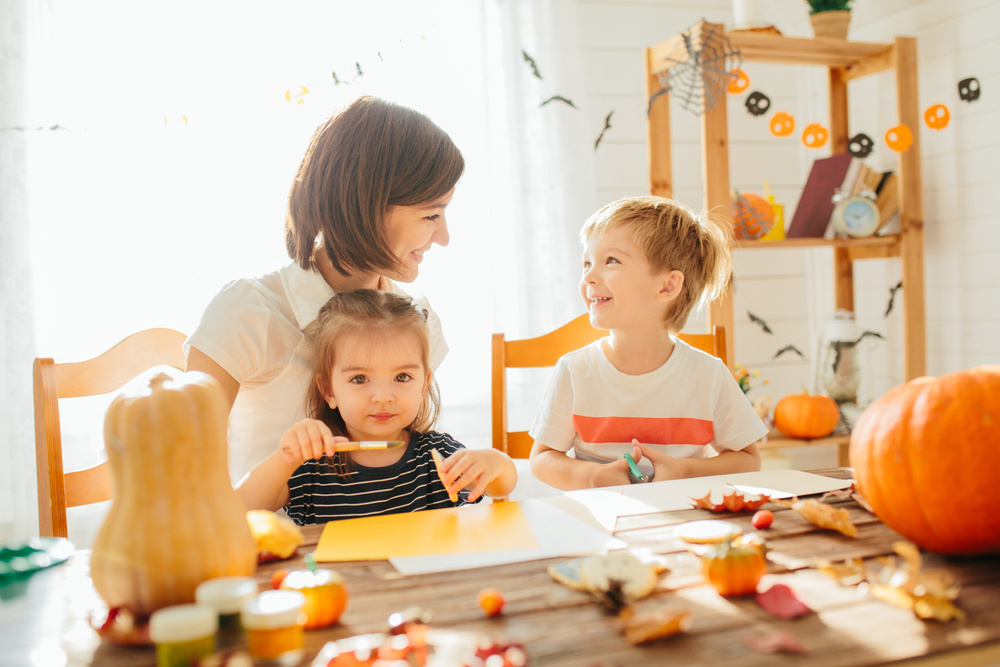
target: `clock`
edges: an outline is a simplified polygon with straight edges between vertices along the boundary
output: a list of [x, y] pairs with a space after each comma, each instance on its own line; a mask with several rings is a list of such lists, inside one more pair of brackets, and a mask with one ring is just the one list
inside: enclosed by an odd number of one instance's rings
[[865, 237], [873, 235], [880, 225], [880, 212], [875, 202], [869, 198], [861, 195], [844, 198], [837, 202], [831, 217], [834, 228], [838, 233], [852, 237]]

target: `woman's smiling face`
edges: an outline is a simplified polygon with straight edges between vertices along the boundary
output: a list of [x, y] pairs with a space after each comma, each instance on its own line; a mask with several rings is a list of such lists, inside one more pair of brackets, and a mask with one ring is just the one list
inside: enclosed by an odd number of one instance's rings
[[450, 242], [445, 215], [445, 210], [454, 195], [454, 188], [439, 200], [425, 204], [410, 206], [390, 206], [386, 221], [386, 235], [394, 254], [401, 263], [400, 269], [385, 274], [391, 279], [407, 283], [411, 282], [417, 278], [424, 253], [434, 244], [445, 246]]

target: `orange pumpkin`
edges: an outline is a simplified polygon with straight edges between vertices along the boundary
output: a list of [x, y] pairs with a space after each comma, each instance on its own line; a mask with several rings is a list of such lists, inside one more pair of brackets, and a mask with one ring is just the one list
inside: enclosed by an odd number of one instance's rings
[[889, 148], [897, 152], [903, 152], [909, 149], [913, 142], [913, 135], [911, 130], [906, 124], [901, 124], [888, 130], [885, 136], [885, 140]]
[[305, 629], [321, 628], [337, 623], [347, 605], [348, 593], [342, 576], [335, 571], [327, 569], [317, 569], [313, 570], [293, 570], [286, 575], [280, 585], [280, 589], [300, 591], [306, 597], [302, 612], [306, 615]]
[[737, 94], [746, 90], [749, 85], [749, 79], [745, 72], [742, 69], [736, 68], [731, 73], [734, 78], [728, 82], [727, 90], [731, 94]]
[[795, 126], [794, 117], [787, 113], [782, 111], [774, 114], [770, 120], [769, 127], [772, 134], [780, 137], [789, 136], [793, 133]]
[[930, 129], [940, 130], [946, 127], [950, 121], [950, 113], [947, 107], [941, 104], [936, 104], [927, 108], [924, 113], [924, 118], [925, 122]]
[[836, 403], [830, 397], [803, 393], [784, 396], [776, 405], [774, 411], [774, 425], [784, 435], [791, 438], [812, 439], [824, 437], [833, 432], [839, 420], [839, 411]]
[[825, 145], [829, 136], [828, 130], [819, 123], [810, 123], [804, 130], [802, 136], [802, 141], [805, 146], [812, 148], [819, 148]]
[[1000, 553], [1000, 430], [1000, 366], [983, 366], [937, 378], [921, 377], [895, 388], [870, 405], [856, 423], [850, 438], [850, 463], [859, 489], [881, 521], [924, 549], [947, 554]]
[[772, 206], [761, 196], [751, 193], [744, 193], [734, 192], [732, 203], [732, 215], [734, 226], [734, 237], [741, 240], [750, 240], [759, 238], [767, 233], [774, 226], [774, 214]]
[[738, 539], [728, 542], [724, 542], [713, 547], [701, 556], [702, 573], [706, 580], [723, 596], [741, 596], [755, 593], [760, 580], [767, 568], [763, 545]]

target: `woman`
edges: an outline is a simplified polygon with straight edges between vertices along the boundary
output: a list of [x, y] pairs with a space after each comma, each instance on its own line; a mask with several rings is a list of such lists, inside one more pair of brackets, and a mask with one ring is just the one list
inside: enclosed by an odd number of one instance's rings
[[[188, 355], [187, 369], [203, 371], [219, 380], [229, 401], [230, 473], [234, 484], [272, 451], [288, 426], [305, 418], [305, 396], [312, 372], [309, 346], [302, 332], [334, 293], [367, 288], [403, 293], [392, 281], [411, 282], [417, 277], [424, 253], [435, 244], [446, 246], [449, 239], [444, 211], [464, 170], [464, 158], [449, 136], [426, 116], [411, 109], [373, 97], [362, 97], [329, 118], [315, 132], [290, 189], [285, 226], [286, 247], [293, 262], [276, 272], [227, 284], [209, 304], [196, 330], [184, 344]], [[436, 369], [447, 352], [439, 320], [426, 302], [418, 300], [429, 312], [431, 366]]]

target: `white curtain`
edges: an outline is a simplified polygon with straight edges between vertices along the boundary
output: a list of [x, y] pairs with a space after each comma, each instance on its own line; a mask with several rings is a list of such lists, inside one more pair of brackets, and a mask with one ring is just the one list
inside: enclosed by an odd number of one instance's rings
[[[2, 437], [5, 466], [0, 475], [0, 540], [37, 533], [30, 370], [35, 355], [70, 361], [94, 356], [129, 333], [155, 325], [191, 332], [212, 295], [230, 279], [274, 270], [287, 262], [281, 235], [287, 187], [313, 129], [331, 111], [362, 94], [376, 94], [424, 111], [451, 134], [467, 158], [467, 170], [448, 213], [452, 242], [430, 253], [412, 290], [426, 293], [444, 320], [451, 353], [439, 373], [445, 407], [445, 427], [472, 446], [489, 446], [489, 335], [503, 329], [514, 337], [539, 333], [583, 310], [576, 289], [579, 251], [576, 234], [592, 199], [593, 141], [576, 57], [575, 4], [570, 0], [496, 0], [231, 2], [180, 1], [161, 3], [0, 0], [3, 45], [0, 68], [3, 80], [0, 168], [0, 290], [3, 304]], [[108, 398], [63, 402], [67, 469], [102, 458], [101, 425]], [[103, 509], [70, 511], [71, 539], [87, 546]], [[535, 77], [521, 50], [533, 57], [543, 79]], [[559, 101], [541, 103], [558, 93], [577, 107]]]

